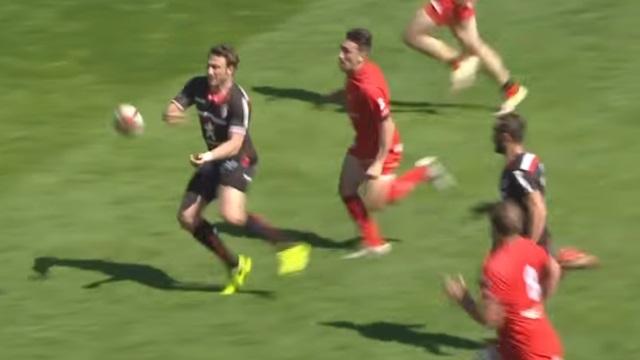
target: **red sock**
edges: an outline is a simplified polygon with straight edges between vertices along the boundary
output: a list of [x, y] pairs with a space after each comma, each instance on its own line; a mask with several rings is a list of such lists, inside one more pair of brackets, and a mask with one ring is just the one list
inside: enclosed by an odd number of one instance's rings
[[457, 70], [459, 68], [460, 64], [467, 56], [468, 55], [462, 54], [460, 55], [452, 60], [451, 59], [448, 63], [453, 71]]
[[450, 61], [449, 64], [452, 70], [454, 71], [458, 69], [460, 65], [461, 59], [462, 58], [455, 58], [455, 59]]
[[503, 92], [505, 97], [508, 98], [513, 96], [519, 91], [520, 87], [519, 83], [511, 80], [508, 80], [502, 87]]
[[428, 167], [424, 166], [416, 166], [395, 179], [392, 183], [387, 194], [387, 203], [393, 203], [402, 199], [414, 190], [417, 185], [425, 181], [428, 177]]
[[342, 199], [352, 219], [355, 221], [359, 228], [363, 239], [364, 246], [378, 246], [384, 244], [384, 241], [381, 236], [376, 222], [371, 218], [370, 218], [367, 210], [362, 200], [357, 194], [353, 196], [343, 197]]

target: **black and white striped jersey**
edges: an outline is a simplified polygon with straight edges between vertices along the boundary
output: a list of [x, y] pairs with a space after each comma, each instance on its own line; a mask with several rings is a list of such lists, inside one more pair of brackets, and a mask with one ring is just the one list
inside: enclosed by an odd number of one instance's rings
[[257, 154], [249, 135], [249, 124], [251, 116], [251, 109], [250, 100], [243, 88], [234, 83], [230, 90], [225, 94], [210, 94], [207, 76], [198, 76], [189, 80], [182, 90], [173, 98], [173, 102], [184, 110], [195, 104], [200, 122], [202, 135], [208, 149], [211, 150], [229, 139], [232, 133], [239, 133], [245, 135], [239, 155], [249, 157], [253, 162], [257, 161]]
[[503, 200], [512, 200], [522, 204], [526, 201], [527, 195], [535, 191], [540, 191], [543, 195], [545, 191], [545, 181], [544, 166], [536, 154], [525, 152], [518, 155], [513, 161], [506, 165], [501, 175], [500, 188], [501, 196]]
[[511, 200], [517, 203], [523, 212], [524, 218], [524, 227], [525, 235], [529, 235], [528, 231], [531, 220], [527, 203], [527, 198], [530, 193], [538, 191], [544, 195], [546, 186], [545, 181], [544, 166], [536, 154], [525, 152], [518, 155], [513, 161], [506, 165], [502, 173], [500, 183], [500, 189], [502, 200]]

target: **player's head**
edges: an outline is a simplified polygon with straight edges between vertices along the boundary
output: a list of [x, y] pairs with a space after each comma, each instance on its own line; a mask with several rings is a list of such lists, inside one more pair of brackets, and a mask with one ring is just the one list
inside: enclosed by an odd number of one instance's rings
[[505, 154], [509, 146], [518, 145], [523, 143], [526, 130], [526, 121], [519, 115], [515, 113], [507, 113], [509, 114], [502, 115], [498, 117], [493, 128], [493, 140], [495, 147], [495, 151], [498, 153]]
[[339, 57], [339, 65], [342, 71], [349, 73], [354, 71], [359, 68], [362, 63], [367, 59], [372, 47], [372, 35], [369, 30], [362, 28], [355, 28], [348, 31], [343, 42], [341, 43]]
[[494, 242], [494, 247], [501, 244], [504, 239], [521, 234], [523, 229], [523, 216], [522, 211], [518, 205], [512, 201], [507, 200], [495, 204], [492, 208], [489, 214], [492, 230], [492, 234]]
[[215, 88], [219, 87], [222, 84], [224, 84], [233, 79], [233, 75], [238, 67], [240, 60], [238, 55], [231, 46], [225, 44], [221, 44], [211, 48], [209, 52], [207, 67], [207, 76], [210, 87]]

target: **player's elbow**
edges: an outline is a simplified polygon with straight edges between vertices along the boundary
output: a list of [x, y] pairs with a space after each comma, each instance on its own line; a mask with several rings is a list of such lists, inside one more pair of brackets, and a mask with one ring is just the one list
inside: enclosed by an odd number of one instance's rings
[[497, 302], [489, 301], [485, 303], [485, 307], [481, 317], [482, 317], [482, 323], [486, 326], [493, 329], [498, 329], [502, 327], [504, 322], [504, 309]]
[[499, 311], [494, 311], [490, 312], [486, 312], [484, 320], [484, 325], [492, 329], [498, 329], [502, 327], [504, 322], [504, 318], [503, 314]]
[[173, 102], [170, 102], [162, 116], [163, 121], [170, 125], [177, 124], [183, 122], [185, 118], [183, 109], [179, 107]]

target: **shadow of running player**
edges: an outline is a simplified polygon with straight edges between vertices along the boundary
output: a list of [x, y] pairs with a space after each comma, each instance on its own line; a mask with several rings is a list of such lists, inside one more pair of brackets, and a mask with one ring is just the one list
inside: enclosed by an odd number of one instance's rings
[[[335, 111], [341, 112], [345, 112], [343, 95], [341, 91], [326, 95], [316, 91], [300, 88], [277, 87], [276, 86], [254, 86], [252, 90], [266, 97], [267, 101], [281, 100], [283, 99], [300, 101], [309, 103], [318, 108], [322, 108], [328, 106], [334, 106]], [[407, 112], [412, 112], [434, 114], [438, 114], [440, 109], [457, 109], [474, 110], [484, 112], [493, 112], [497, 110], [493, 107], [479, 104], [455, 103], [449, 103], [422, 101], [412, 101], [392, 100], [391, 105], [394, 113]]]
[[[110, 284], [125, 281], [132, 281], [155, 289], [177, 291], [189, 291], [218, 292], [222, 290], [222, 286], [198, 283], [193, 283], [178, 281], [159, 268], [150, 265], [131, 263], [123, 263], [99, 259], [68, 259], [52, 257], [39, 257], [34, 260], [32, 268], [38, 275], [39, 278], [46, 278], [52, 267], [65, 267], [98, 272], [102, 273], [108, 276], [107, 278], [81, 286], [86, 289], [94, 289], [106, 284]], [[250, 294], [265, 297], [273, 297], [273, 293], [269, 291], [259, 290], [242, 290], [238, 293]]]
[[358, 324], [347, 321], [320, 322], [320, 325], [343, 329], [347, 329], [356, 331], [365, 337], [379, 341], [394, 342], [420, 347], [433, 354], [440, 355], [450, 355], [442, 350], [442, 348], [454, 348], [459, 349], [474, 350], [483, 348], [486, 344], [477, 341], [444, 333], [433, 333], [418, 331], [424, 325], [416, 324], [400, 324], [382, 321], [365, 324]]
[[[279, 228], [278, 231], [284, 235], [284, 237], [293, 241], [298, 241], [306, 243], [310, 245], [314, 248], [322, 248], [332, 250], [351, 250], [358, 247], [360, 241], [360, 237], [354, 237], [340, 241], [331, 239], [318, 234], [312, 231], [299, 230], [295, 229], [287, 229]], [[214, 225], [218, 231], [235, 237], [260, 238], [262, 237], [260, 235], [249, 232], [244, 228], [236, 226], [223, 222], [219, 222]], [[393, 242], [400, 242], [402, 240], [390, 238], [386, 241]]]

